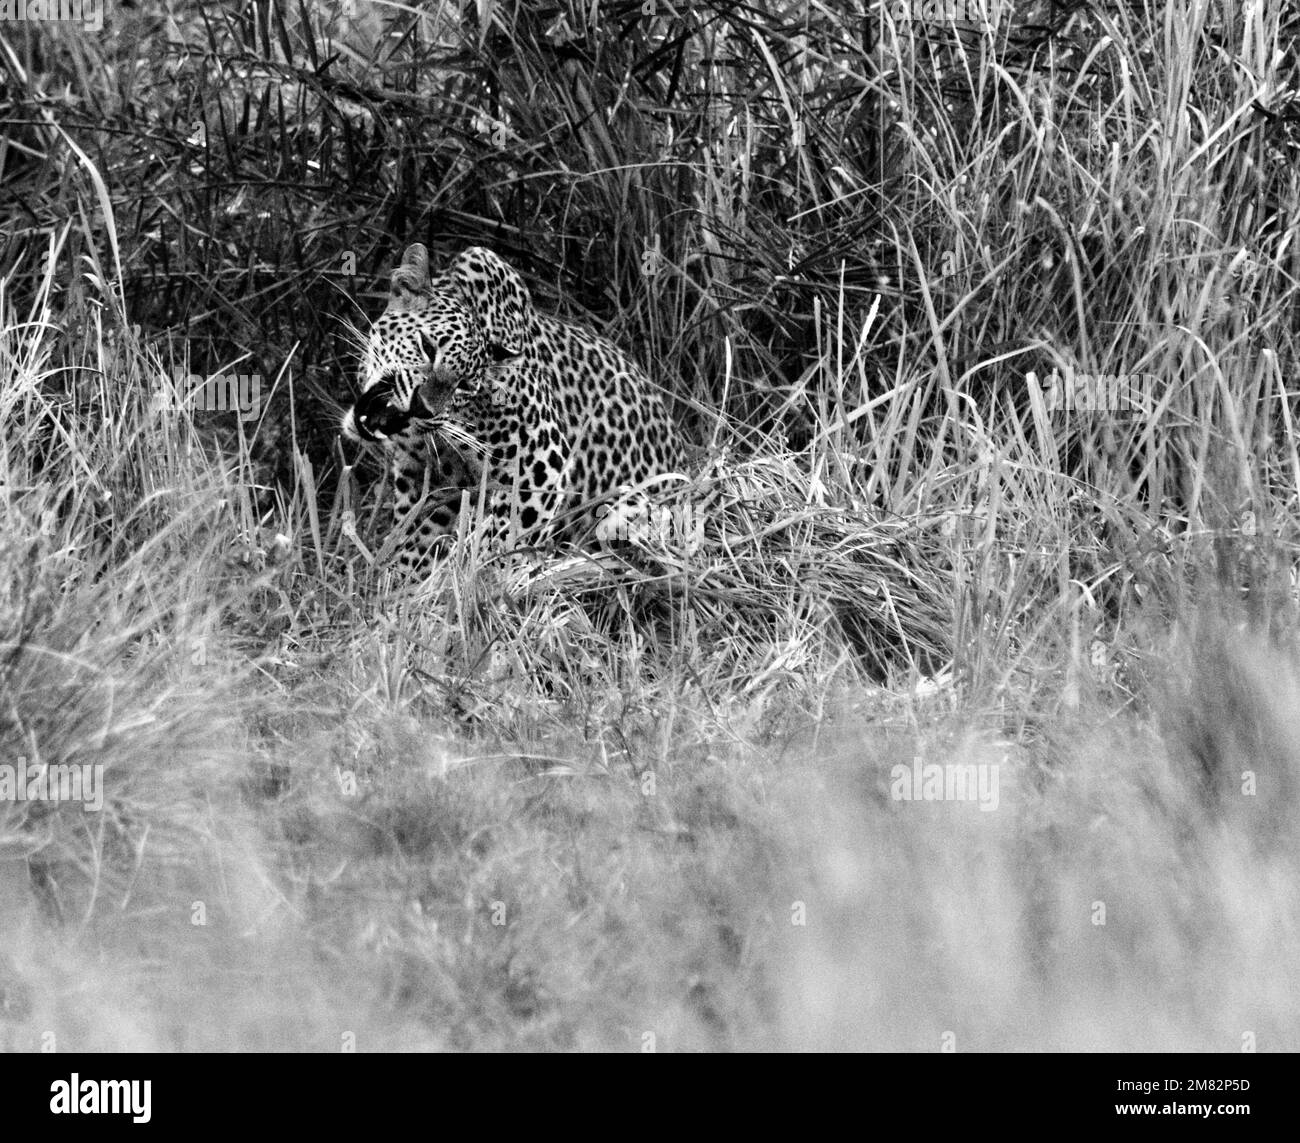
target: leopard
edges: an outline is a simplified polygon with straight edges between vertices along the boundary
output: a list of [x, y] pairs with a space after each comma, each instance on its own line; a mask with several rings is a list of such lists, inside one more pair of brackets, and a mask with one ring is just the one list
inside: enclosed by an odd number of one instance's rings
[[611, 524], [645, 509], [649, 490], [681, 469], [682, 447], [663, 396], [645, 369], [604, 334], [538, 310], [521, 274], [493, 250], [473, 245], [452, 258], [441, 273], [431, 276], [427, 247], [409, 244], [391, 277], [387, 306], [372, 324], [362, 346], [357, 396], [343, 416], [342, 433], [346, 439], [379, 445], [388, 460], [394, 492], [393, 525], [401, 539], [394, 552], [397, 569], [406, 576], [426, 571], [454, 542], [466, 512], [491, 552], [608, 539]]

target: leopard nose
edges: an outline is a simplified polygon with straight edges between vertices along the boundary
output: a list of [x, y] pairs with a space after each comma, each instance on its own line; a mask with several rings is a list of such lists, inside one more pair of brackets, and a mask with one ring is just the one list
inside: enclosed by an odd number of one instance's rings
[[422, 397], [421, 391], [418, 388], [412, 395], [410, 407], [410, 415], [414, 418], [427, 419], [431, 419], [434, 411], [430, 409]]
[[412, 395], [410, 407], [410, 417], [432, 421], [437, 420], [445, 410], [454, 392], [454, 385], [441, 385], [432, 380], [417, 388]]

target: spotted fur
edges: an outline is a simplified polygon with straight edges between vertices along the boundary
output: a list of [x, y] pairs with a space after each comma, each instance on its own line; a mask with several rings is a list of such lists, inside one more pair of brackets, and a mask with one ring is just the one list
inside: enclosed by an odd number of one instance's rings
[[582, 536], [593, 531], [621, 490], [625, 495], [678, 468], [679, 453], [674, 430], [658, 394], [644, 371], [609, 340], [585, 328], [538, 313], [520, 275], [489, 249], [473, 246], [456, 257], [443, 274], [430, 278], [426, 247], [414, 243], [392, 275], [389, 304], [370, 329], [362, 362], [360, 395], [343, 420], [343, 434], [354, 439], [380, 442], [389, 456], [395, 487], [395, 523], [407, 534], [397, 553], [398, 566], [407, 572], [421, 567], [454, 532], [466, 490], [476, 502], [481, 481], [486, 489], [489, 543], [508, 546]]

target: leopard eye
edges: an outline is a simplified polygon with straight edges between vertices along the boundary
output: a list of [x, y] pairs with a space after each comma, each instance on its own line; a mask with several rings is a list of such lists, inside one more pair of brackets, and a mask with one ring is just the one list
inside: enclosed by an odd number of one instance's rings
[[430, 364], [436, 361], [439, 349], [438, 345], [425, 333], [422, 330], [419, 335], [421, 345], [428, 358]]

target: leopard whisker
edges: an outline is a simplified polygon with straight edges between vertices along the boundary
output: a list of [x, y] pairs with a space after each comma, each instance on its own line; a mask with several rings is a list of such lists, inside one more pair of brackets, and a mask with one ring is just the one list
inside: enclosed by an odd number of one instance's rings
[[460, 445], [480, 456], [485, 456], [488, 450], [486, 444], [480, 440], [459, 422], [450, 419], [442, 422], [439, 427], [440, 434], [450, 443]]
[[342, 328], [343, 339], [347, 347], [359, 358], [364, 358], [368, 343], [368, 335], [364, 333], [351, 321], [345, 317], [339, 317], [339, 322]]

